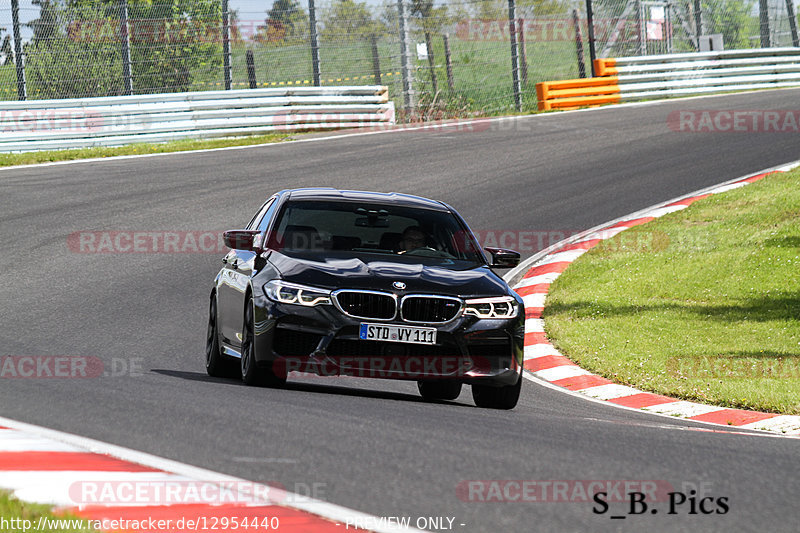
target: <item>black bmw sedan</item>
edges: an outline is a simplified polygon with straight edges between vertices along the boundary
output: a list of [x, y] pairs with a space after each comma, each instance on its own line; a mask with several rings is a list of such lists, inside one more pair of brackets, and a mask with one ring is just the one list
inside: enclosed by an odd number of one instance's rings
[[470, 384], [476, 406], [511, 410], [517, 403], [521, 388], [525, 315], [521, 298], [492, 270], [516, 266], [520, 254], [509, 250], [488, 248], [486, 256], [465, 222], [455, 210], [441, 202], [403, 194], [310, 188], [281, 191], [267, 200], [244, 229], [224, 232], [224, 242], [230, 248], [211, 291], [205, 363], [209, 376], [239, 374], [247, 385], [281, 386], [287, 378], [296, 375], [364, 377], [415, 380], [425, 400], [451, 400], [458, 397], [464, 384]]

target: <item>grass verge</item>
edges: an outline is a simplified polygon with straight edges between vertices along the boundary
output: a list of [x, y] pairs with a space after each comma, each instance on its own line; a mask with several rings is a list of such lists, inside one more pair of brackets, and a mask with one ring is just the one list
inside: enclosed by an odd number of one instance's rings
[[581, 256], [551, 287], [544, 313], [546, 331], [557, 347], [582, 367], [616, 381], [666, 395], [726, 406], [800, 415], [800, 213], [800, 170], [784, 174], [775, 174], [751, 185], [707, 198], [684, 210], [628, 230]]
[[53, 514], [48, 505], [29, 504], [14, 498], [4, 491], [0, 491], [0, 527], [3, 531], [11, 532], [36, 531], [44, 533], [63, 533], [80, 532], [84, 533], [96, 531], [88, 522], [67, 514], [59, 515]]
[[0, 153], [0, 166], [8, 166], [106, 157], [188, 151], [236, 146], [244, 146], [280, 142], [292, 139], [297, 133], [288, 134], [284, 132], [271, 134], [211, 139], [187, 139], [172, 141], [164, 143], [143, 143], [114, 147], [96, 147], [76, 149], [29, 152], [21, 153]]

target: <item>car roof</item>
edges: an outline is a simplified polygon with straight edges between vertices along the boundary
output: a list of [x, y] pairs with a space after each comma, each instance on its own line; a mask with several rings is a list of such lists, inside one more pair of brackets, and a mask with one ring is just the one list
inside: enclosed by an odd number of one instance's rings
[[365, 202], [383, 203], [449, 212], [450, 210], [444, 203], [437, 201], [417, 196], [393, 192], [387, 193], [364, 191], [342, 190], [318, 187], [320, 188], [303, 188], [281, 191], [281, 194], [285, 194], [287, 199], [296, 200], [321, 200]]

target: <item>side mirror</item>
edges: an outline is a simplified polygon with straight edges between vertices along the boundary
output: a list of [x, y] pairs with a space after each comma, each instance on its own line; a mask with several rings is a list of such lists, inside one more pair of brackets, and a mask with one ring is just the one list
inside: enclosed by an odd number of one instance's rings
[[260, 233], [258, 230], [230, 230], [224, 232], [223, 237], [224, 245], [232, 249], [257, 252], [261, 250]]
[[511, 250], [499, 248], [486, 247], [485, 250], [491, 254], [492, 257], [491, 268], [512, 268], [518, 266], [521, 257], [519, 252]]

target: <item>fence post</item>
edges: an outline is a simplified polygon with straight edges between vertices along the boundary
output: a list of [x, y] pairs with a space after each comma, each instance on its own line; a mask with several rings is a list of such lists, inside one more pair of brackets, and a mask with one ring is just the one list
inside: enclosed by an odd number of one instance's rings
[[590, 62], [591, 75], [595, 78], [595, 66], [596, 52], [595, 48], [594, 25], [593, 17], [592, 0], [586, 0], [588, 44], [589, 44]]
[[700, 49], [700, 38], [702, 34], [701, 0], [694, 0], [694, 16], [695, 22], [696, 44], [696, 48], [698, 52]]
[[246, 52], [246, 61], [248, 77], [249, 85], [249, 89], [257, 89], [257, 81], [254, 60], [254, 55], [252, 50], [248, 49]]
[[449, 37], [447, 34], [443, 34], [442, 36], [444, 47], [446, 62], [446, 71], [447, 75], [448, 87], [451, 92], [454, 91], [454, 84], [452, 66], [451, 53], [449, 41]]
[[428, 60], [430, 71], [433, 93], [435, 99], [438, 92], [438, 85], [437, 78], [435, 70], [435, 59], [434, 55], [432, 38], [430, 33], [426, 31], [425, 34], [426, 46], [428, 54]]
[[760, 43], [762, 48], [767, 48], [771, 47], [770, 40], [769, 13], [768, 12], [768, 0], [759, 0], [760, 35]]
[[224, 81], [224, 86], [225, 90], [231, 90], [232, 81], [231, 70], [230, 30], [229, 11], [229, 4], [228, 0], [222, 0], [223, 46], [223, 59]]
[[800, 47], [800, 39], [798, 35], [797, 23], [793, 1], [794, 0], [786, 0], [787, 13], [788, 15], [793, 45], [795, 47]]
[[524, 19], [518, 19], [518, 25], [517, 27], [519, 39], [519, 58], [522, 84], [527, 86], [528, 80], [528, 67], [526, 53], [526, 45], [524, 29]]
[[24, 60], [22, 49], [22, 43], [20, 31], [19, 12], [19, 5], [18, 0], [11, 0], [12, 8], [12, 17], [14, 40], [14, 60], [16, 68], [17, 82], [17, 91], [19, 100], [27, 100], [27, 95]]
[[508, 20], [510, 32], [511, 53], [512, 67], [512, 77], [514, 102], [516, 111], [521, 111], [521, 89], [519, 73], [519, 61], [516, 32], [516, 11], [515, 0], [508, 0]]
[[120, 35], [121, 53], [124, 88], [124, 95], [133, 95], [133, 85], [131, 67], [130, 44], [130, 40], [128, 24], [128, 0], [123, 0], [120, 5]]
[[573, 23], [575, 34], [575, 38], [579, 75], [580, 78], [586, 78], [586, 73], [583, 46], [578, 13], [577, 9], [573, 9], [572, 14]]
[[398, 4], [398, 13], [401, 48], [401, 65], [403, 84], [404, 106], [406, 113], [410, 116], [414, 116], [416, 109], [416, 101], [413, 89], [413, 71], [411, 67], [410, 48], [409, 23], [403, 0], [397, 0]]
[[380, 59], [377, 38], [376, 34], [371, 34], [371, 44], [373, 67], [373, 73], [374, 81], [376, 85], [381, 85], [381, 78]]
[[316, 16], [315, 4], [314, 0], [308, 0], [309, 18], [310, 41], [312, 61], [312, 73], [314, 86], [321, 86], [321, 81], [319, 51]]

